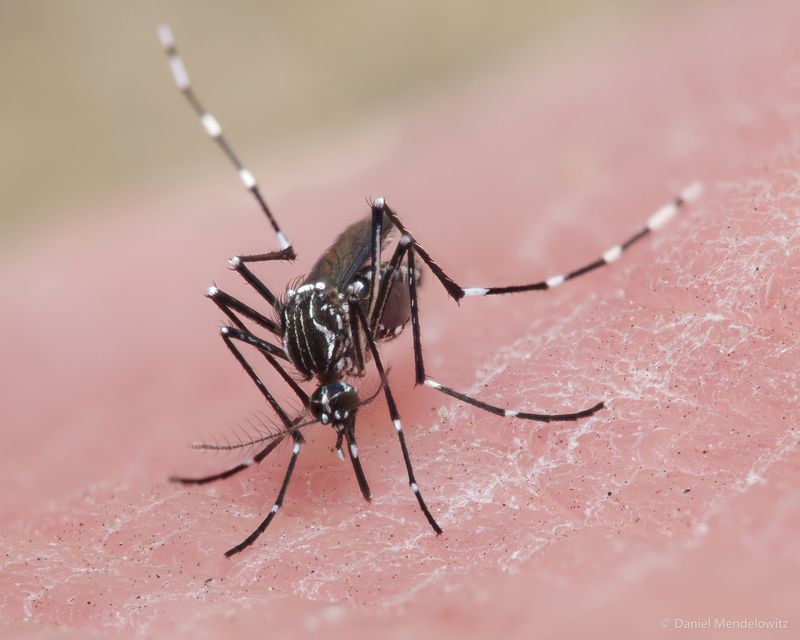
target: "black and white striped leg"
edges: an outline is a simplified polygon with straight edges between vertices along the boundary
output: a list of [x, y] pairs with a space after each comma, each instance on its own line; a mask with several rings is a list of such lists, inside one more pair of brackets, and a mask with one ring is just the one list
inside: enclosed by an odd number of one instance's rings
[[242, 163], [224, 136], [220, 124], [201, 104], [192, 90], [188, 74], [184, 64], [177, 51], [173, 35], [168, 25], [160, 25], [157, 30], [160, 41], [168, 56], [171, 71], [175, 82], [178, 88], [184, 95], [199, 117], [202, 125], [209, 136], [214, 139], [236, 169], [243, 184], [253, 195], [273, 228], [280, 247], [294, 255], [291, 244], [282, 231], [260, 191], [253, 175]]
[[343, 431], [348, 447], [349, 454], [358, 483], [363, 496], [368, 503], [371, 499], [371, 492], [360, 460], [358, 447], [356, 442], [355, 433], [355, 414], [351, 414], [347, 421], [343, 426]]
[[[415, 353], [421, 353], [420, 331], [418, 317], [418, 303], [416, 295], [418, 278], [413, 257], [413, 238], [403, 233], [390, 260], [385, 266], [379, 283], [373, 312], [369, 319], [370, 331], [374, 337], [382, 320], [386, 302], [394, 282], [394, 277], [400, 268], [404, 258], [409, 257], [405, 275], [409, 288], [410, 299], [412, 310], [412, 328], [414, 336]], [[416, 362], [417, 370], [417, 384], [422, 384], [424, 377], [424, 368], [420, 375], [421, 360]], [[380, 252], [373, 258], [377, 264], [380, 260]], [[377, 220], [373, 216], [373, 226]]]
[[245, 264], [253, 262], [279, 261], [283, 260], [288, 261], [294, 260], [296, 256], [291, 248], [263, 254], [259, 254], [240, 256], [235, 256], [229, 260], [230, 266], [241, 275], [246, 282], [274, 308], [277, 308], [277, 298], [266, 286]]
[[423, 384], [426, 378], [422, 353], [421, 336], [415, 266], [415, 252], [413, 244], [407, 236], [403, 236], [403, 240], [407, 240], [408, 248], [408, 274], [409, 300], [411, 316], [413, 344], [413, 348], [415, 363], [415, 385]]
[[[282, 422], [287, 430], [291, 428], [292, 422], [286, 413], [264, 384], [238, 348], [234, 345], [233, 340], [241, 341], [253, 345], [267, 355], [280, 355], [276, 352], [284, 353], [281, 349], [247, 332], [237, 328], [224, 326], [220, 328], [221, 337], [230, 351], [256, 385]], [[280, 371], [284, 370], [277, 361], [272, 360], [271, 363]], [[306, 396], [305, 403], [309, 402]]]
[[540, 414], [500, 408], [471, 397], [440, 384], [426, 376], [422, 351], [417, 287], [416, 282], [416, 266], [415, 255], [417, 248], [411, 237], [404, 233], [393, 258], [393, 262], [398, 256], [401, 260], [403, 253], [407, 256], [410, 311], [411, 317], [415, 366], [416, 384], [424, 384], [462, 401], [497, 415], [529, 420], [546, 422], [555, 421], [572, 421], [592, 415], [604, 407], [604, 403], [600, 402], [587, 409], [577, 412], [561, 414]]
[[700, 183], [693, 183], [684, 189], [678, 196], [651, 215], [641, 229], [622, 243], [614, 246], [604, 252], [600, 258], [583, 266], [563, 274], [554, 275], [542, 281], [529, 284], [505, 286], [501, 287], [477, 287], [463, 288], [464, 296], [478, 296], [499, 295], [537, 290], [545, 290], [554, 288], [564, 283], [616, 261], [631, 246], [651, 233], [659, 229], [677, 214], [680, 208], [699, 197], [702, 191]]
[[370, 284], [367, 317], [369, 318], [373, 316], [378, 290], [381, 260], [380, 256], [382, 241], [382, 234], [384, 219], [384, 198], [377, 198], [372, 202], [371, 213], [372, 218], [371, 225], [370, 252], [370, 261], [371, 265], [370, 276]]
[[573, 421], [593, 415], [605, 407], [604, 402], [599, 402], [591, 407], [577, 412], [558, 414], [542, 414], [506, 409], [492, 405], [447, 387], [426, 376], [424, 384], [445, 394], [471, 405], [496, 415], [540, 422]]
[[[271, 332], [273, 335], [280, 336], [282, 335], [280, 328], [277, 323], [236, 298], [212, 285], [207, 289], [206, 296], [213, 301], [222, 312], [239, 328], [243, 330], [247, 330], [247, 328], [238, 316], [237, 313], [253, 321], [257, 324]], [[284, 355], [285, 359], [289, 358]]]
[[340, 460], [344, 461], [345, 457], [342, 446], [344, 435], [341, 431], [337, 435], [337, 441], [336, 439], [335, 449]]
[[[417, 241], [413, 240], [415, 250], [446, 289], [449, 295], [457, 301], [466, 296], [479, 296], [498, 295], [551, 289], [603, 266], [613, 263], [629, 248], [641, 239], [665, 225], [684, 205], [697, 199], [702, 191], [701, 183], [693, 183], [687, 187], [673, 200], [660, 208], [648, 218], [643, 228], [623, 242], [607, 250], [600, 258], [581, 267], [563, 274], [556, 275], [541, 281], [528, 284], [494, 287], [473, 287], [463, 288], [448, 276], [444, 272]], [[413, 237], [399, 219], [396, 213], [382, 202], [386, 213], [400, 232]]]
[[[223, 338], [231, 351], [236, 358], [254, 380], [288, 430], [277, 434], [270, 441], [268, 445], [251, 458], [223, 472], [203, 477], [193, 478], [178, 476], [171, 476], [168, 481], [186, 484], [203, 484], [230, 477], [255, 464], [259, 463], [271, 453], [286, 436], [291, 425], [288, 417], [263, 384], [239, 351], [230, 341], [230, 332], [237, 332], [242, 335], [248, 334], [242, 322], [233, 312], [229, 312], [221, 306], [221, 307], [232, 320], [243, 329], [223, 328]], [[308, 397], [305, 393], [269, 352], [258, 349], [266, 359], [280, 374], [298, 395], [304, 406], [308, 406]], [[227, 448], [225, 447], [198, 447], [202, 448]], [[273, 345], [267, 345], [274, 349]]]
[[300, 387], [292, 376], [274, 359], [273, 355], [287, 361], [289, 357], [280, 349], [254, 336], [242, 321], [236, 313], [239, 313], [271, 331], [280, 337], [281, 333], [276, 323], [245, 304], [214, 286], [210, 286], [205, 294], [221, 309], [241, 333], [251, 336], [247, 340], [256, 346], [267, 361], [279, 374], [305, 406], [309, 406], [309, 398], [305, 391]]
[[[399, 219], [396, 213], [388, 206], [383, 198], [376, 198], [373, 204], [373, 210], [379, 207], [391, 221], [401, 234], [401, 242], [412, 244], [415, 251], [423, 260], [443, 286], [451, 297], [458, 301], [464, 296], [464, 291], [455, 281], [450, 278], [432, 258], [424, 248], [415, 240], [413, 236]], [[373, 212], [373, 214], [373, 221], [377, 218]]]
[[286, 436], [286, 433], [281, 433], [265, 447], [250, 459], [246, 460], [239, 464], [223, 472], [203, 477], [193, 478], [178, 476], [170, 476], [169, 481], [190, 485], [197, 484], [204, 484], [228, 478], [248, 468], [254, 464], [258, 464], [270, 454]]
[[[274, 359], [273, 354], [279, 357], [283, 350], [279, 349], [280, 353], [275, 353], [276, 347], [249, 332], [247, 329], [239, 329], [231, 327], [223, 327], [220, 332], [224, 331], [232, 338], [237, 339], [248, 343], [254, 345], [267, 361], [278, 373], [284, 381], [291, 389], [305, 407], [310, 406], [310, 400], [308, 395], [299, 385], [289, 372]], [[284, 359], [287, 359], [284, 354]]]
[[[373, 336], [376, 335], [377, 330], [383, 315], [386, 303], [394, 281], [394, 277], [400, 267], [412, 240], [406, 236], [402, 236], [390, 260], [386, 265], [382, 272], [382, 276], [380, 279], [371, 314], [368, 314], [370, 327]], [[376, 264], [380, 264], [380, 252], [374, 258]], [[372, 268], [374, 273], [375, 266], [373, 263]], [[373, 218], [373, 225], [376, 223]]]
[[365, 370], [365, 359], [361, 344], [361, 329], [356, 316], [353, 307], [358, 305], [358, 301], [353, 301], [349, 306], [349, 317], [352, 340], [352, 353], [357, 375], [362, 375]]
[[226, 551], [224, 555], [230, 557], [240, 552], [255, 542], [258, 538], [267, 528], [283, 504], [286, 492], [297, 461], [303, 440], [299, 432], [294, 432], [292, 435], [294, 443], [292, 455], [276, 500], [267, 516], [255, 530], [243, 541], [239, 544]]
[[367, 319], [358, 304], [350, 304], [355, 308], [360, 325], [363, 329], [366, 341], [382, 381], [382, 385], [387, 402], [388, 409], [399, 439], [407, 472], [410, 487], [416, 498], [420, 508], [430, 525], [437, 534], [441, 534], [442, 530], [431, 514], [423, 498], [415, 478], [410, 456], [403, 432], [400, 416], [374, 339], [369, 330]]

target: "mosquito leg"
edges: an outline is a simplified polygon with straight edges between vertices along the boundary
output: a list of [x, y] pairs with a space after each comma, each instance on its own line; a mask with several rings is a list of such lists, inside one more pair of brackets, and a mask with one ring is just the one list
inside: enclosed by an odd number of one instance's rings
[[415, 275], [415, 255], [416, 251], [414, 245], [409, 245], [408, 260], [409, 298], [410, 302], [416, 379], [416, 384], [424, 384], [450, 396], [496, 415], [535, 421], [549, 422], [554, 421], [573, 421], [592, 415], [604, 407], [604, 403], [600, 402], [589, 408], [578, 412], [559, 414], [539, 414], [505, 409], [491, 405], [445, 386], [426, 376], [422, 352], [417, 289]]
[[384, 203], [382, 199], [376, 199], [373, 207], [380, 205], [395, 227], [403, 234], [412, 238], [414, 248], [416, 252], [428, 266], [447, 291], [449, 295], [457, 301], [466, 296], [479, 296], [498, 295], [530, 291], [551, 289], [596, 269], [614, 262], [630, 247], [649, 234], [659, 229], [671, 219], [683, 206], [699, 197], [703, 187], [698, 183], [687, 186], [673, 201], [663, 206], [648, 218], [643, 228], [623, 242], [607, 250], [599, 259], [564, 274], [556, 275], [541, 281], [528, 284], [494, 287], [475, 287], [463, 288], [450, 278], [415, 239], [399, 219], [396, 213]]
[[[422, 353], [418, 298], [415, 273], [415, 251], [412, 243], [408, 242], [408, 274], [409, 300], [411, 315], [413, 346], [415, 365], [415, 385], [423, 384], [425, 380], [425, 373]], [[403, 237], [408, 240], [408, 235]]]
[[[410, 237], [402, 236], [390, 260], [387, 264], [379, 283], [371, 314], [368, 314], [369, 320], [370, 330], [374, 336], [382, 317], [387, 299], [394, 281], [393, 277], [399, 268], [411, 242]], [[380, 260], [379, 254], [375, 259]]]
[[349, 454], [360, 489], [365, 500], [369, 502], [371, 499], [371, 492], [360, 461], [359, 452], [355, 437], [355, 415], [352, 413], [344, 427], [344, 435], [347, 441]]
[[[374, 336], [383, 316], [385, 305], [394, 282], [394, 275], [400, 267], [403, 259], [408, 255], [408, 268], [406, 274], [408, 281], [410, 302], [412, 309], [411, 319], [414, 334], [415, 356], [419, 354], [419, 358], [415, 358], [417, 384], [422, 384], [424, 380], [424, 368], [421, 358], [421, 347], [418, 315], [417, 280], [413, 256], [413, 239], [405, 233], [400, 239], [391, 259], [386, 265], [379, 287], [372, 316], [369, 321], [371, 334]], [[357, 318], [351, 318], [351, 325], [358, 326]]]
[[[306, 407], [309, 399], [305, 393], [274, 358], [271, 354], [281, 350], [253, 336], [246, 331], [231, 327], [221, 327], [221, 335], [226, 345], [257, 386], [282, 422], [286, 431], [275, 436], [275, 440], [271, 442], [251, 459], [247, 460], [232, 468], [220, 473], [200, 478], [190, 478], [178, 476], [171, 476], [168, 480], [185, 484], [202, 484], [230, 477], [252, 465], [261, 462], [291, 430], [294, 425], [285, 412], [263, 383], [239, 350], [233, 343], [231, 339], [238, 339], [255, 345], [269, 362], [291, 386]], [[235, 321], [241, 323], [239, 319], [234, 316]]]
[[366, 317], [356, 302], [349, 305], [354, 309], [364, 333], [367, 344], [381, 378], [389, 412], [398, 435], [408, 476], [409, 485], [417, 500], [422, 511], [430, 525], [438, 535], [443, 531], [431, 514], [423, 498], [415, 478], [410, 456], [403, 432], [400, 416], [374, 339], [369, 329]]
[[352, 341], [351, 350], [352, 348], [352, 357], [356, 367], [357, 375], [361, 375], [365, 370], [364, 354], [361, 346], [360, 327], [358, 323], [353, 321], [353, 310], [350, 314]]
[[[228, 327], [230, 336], [250, 343], [257, 347], [267, 361], [278, 373], [284, 381], [292, 390], [305, 407], [309, 406], [309, 398], [306, 392], [302, 389], [291, 375], [281, 364], [276, 361], [272, 354], [272, 350], [277, 348], [248, 332]], [[274, 353], [281, 358], [282, 349], [279, 349], [280, 353]]]
[[344, 436], [342, 432], [337, 433], [337, 438], [335, 448], [338, 456], [343, 462], [345, 458], [344, 453], [342, 448], [342, 444]]
[[246, 282], [254, 289], [274, 308], [278, 309], [278, 303], [276, 297], [266, 286], [245, 264], [252, 262], [260, 262], [285, 260], [290, 261], [294, 260], [296, 256], [291, 248], [278, 251], [261, 254], [238, 256], [231, 258], [229, 262], [230, 266], [241, 275]]
[[258, 464], [272, 452], [284, 438], [286, 434], [284, 433], [279, 435], [264, 448], [257, 453], [253, 458], [245, 461], [223, 472], [203, 477], [196, 478], [192, 478], [177, 476], [171, 476], [168, 481], [186, 484], [205, 484], [211, 482], [228, 478], [246, 469], [254, 464]]
[[286, 370], [274, 359], [277, 357], [288, 361], [288, 357], [283, 350], [254, 336], [236, 314], [238, 312], [270, 330], [277, 335], [281, 335], [280, 330], [275, 323], [247, 305], [212, 285], [207, 291], [207, 296], [221, 309], [237, 328], [235, 331], [232, 327], [226, 328], [232, 337], [248, 342], [256, 346], [270, 365], [277, 370], [279, 374], [306, 407], [309, 403], [309, 397]]
[[[241, 353], [230, 343], [229, 339], [236, 339], [253, 345], [259, 350], [301, 401], [305, 407], [309, 406], [309, 397], [287, 371], [274, 359], [273, 355], [286, 358], [283, 350], [259, 338], [248, 331], [232, 327], [222, 327], [220, 331], [229, 349], [238, 353], [237, 360], [241, 361]], [[245, 369], [252, 378], [255, 374], [247, 363]], [[261, 381], [254, 379], [263, 393], [266, 389]], [[281, 419], [286, 425], [286, 420]]]
[[[249, 333], [233, 327], [226, 327], [220, 329], [221, 336], [226, 345], [248, 375], [256, 385], [282, 422], [287, 430], [291, 428], [292, 422], [281, 406], [260, 379], [252, 367], [233, 342], [234, 339], [251, 344], [267, 355], [275, 355], [277, 351], [283, 354], [282, 350]], [[275, 367], [280, 371], [284, 369], [277, 362], [273, 360]]]
[[242, 163], [224, 136], [220, 124], [202, 105], [193, 92], [185, 66], [177, 51], [173, 35], [168, 25], [159, 25], [158, 32], [160, 41], [168, 56], [171, 71], [175, 82], [178, 88], [183, 94], [199, 117], [205, 130], [210, 137], [214, 139], [236, 169], [243, 184], [252, 194], [270, 223], [275, 233], [280, 247], [294, 257], [291, 244], [282, 231], [260, 191], [253, 175]]
[[[213, 301], [228, 318], [239, 328], [247, 331], [246, 327], [236, 314], [240, 314], [266, 329], [276, 336], [282, 336], [280, 328], [277, 323], [241, 301], [212, 285], [207, 289], [206, 296]], [[289, 359], [284, 353], [284, 359]]]
[[301, 448], [302, 438], [299, 432], [294, 432], [292, 435], [294, 443], [292, 455], [276, 500], [267, 516], [255, 530], [243, 541], [239, 544], [226, 551], [224, 555], [230, 557], [243, 550], [254, 543], [257, 539], [267, 528], [283, 504], [284, 498]]
[[373, 202], [371, 208], [371, 215], [372, 219], [371, 226], [370, 249], [370, 262], [371, 266], [370, 275], [371, 280], [370, 284], [367, 317], [373, 317], [377, 294], [381, 263], [380, 255], [381, 251], [385, 204], [383, 198], [376, 198]]
[[434, 380], [426, 377], [423, 384], [464, 402], [496, 415], [540, 422], [574, 421], [593, 415], [605, 407], [604, 401], [599, 402], [591, 407], [577, 412], [560, 414], [539, 414], [501, 408], [484, 402], [440, 384]]
[[[223, 327], [220, 332], [226, 345], [260, 390], [283, 423], [286, 431], [276, 435], [274, 439], [251, 459], [245, 461], [223, 472], [200, 478], [190, 478], [179, 476], [170, 476], [169, 481], [187, 484], [202, 484], [227, 478], [236, 474], [254, 464], [259, 463], [281, 442], [294, 425], [287, 415], [234, 344], [231, 339], [239, 339], [255, 345], [268, 361], [272, 365], [295, 392], [304, 405], [308, 406], [309, 398], [279, 363], [275, 359], [272, 354], [281, 355], [275, 351], [283, 351], [257, 338], [245, 330], [229, 327]], [[237, 316], [231, 312], [229, 316], [235, 323], [243, 325]]]
[[378, 209], [387, 216], [402, 235], [401, 242], [412, 243], [416, 251], [428, 266], [446, 290], [451, 297], [458, 301], [465, 295], [463, 289], [443, 271], [419, 243], [414, 239], [412, 235], [399, 219], [397, 215], [385, 202], [383, 198], [376, 198], [372, 205], [373, 209], [373, 226], [378, 218], [375, 210]]

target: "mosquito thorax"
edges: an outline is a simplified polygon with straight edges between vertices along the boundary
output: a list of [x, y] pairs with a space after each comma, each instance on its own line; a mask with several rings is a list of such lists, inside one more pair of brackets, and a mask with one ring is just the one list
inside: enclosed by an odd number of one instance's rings
[[345, 296], [335, 288], [322, 282], [304, 284], [295, 290], [288, 290], [281, 315], [284, 350], [297, 369], [306, 379], [316, 376], [323, 379], [339, 375], [349, 370], [353, 364], [349, 355], [350, 347], [349, 306]]
[[356, 410], [360, 402], [356, 389], [345, 382], [337, 381], [320, 385], [312, 395], [310, 399], [310, 407], [313, 414], [324, 424], [340, 424], [347, 419], [352, 411]]

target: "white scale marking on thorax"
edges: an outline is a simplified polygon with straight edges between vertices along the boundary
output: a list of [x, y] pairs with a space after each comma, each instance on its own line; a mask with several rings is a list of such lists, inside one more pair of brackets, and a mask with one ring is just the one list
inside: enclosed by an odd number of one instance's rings
[[[324, 336], [327, 348], [326, 355], [328, 364], [333, 360], [333, 358], [336, 342], [336, 334], [325, 326], [324, 324], [317, 321], [315, 317], [315, 309], [314, 304], [315, 300], [315, 296], [312, 296], [309, 303], [310, 309], [310, 316], [314, 325]], [[330, 310], [328, 305], [323, 305], [316, 310], [321, 313], [326, 313]]]

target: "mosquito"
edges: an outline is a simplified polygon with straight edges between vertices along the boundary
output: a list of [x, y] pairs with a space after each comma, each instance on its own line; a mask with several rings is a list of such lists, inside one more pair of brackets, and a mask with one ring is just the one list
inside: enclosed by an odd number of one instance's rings
[[[372, 495], [361, 463], [356, 437], [356, 418], [360, 408], [382, 392], [400, 445], [410, 488], [426, 520], [437, 535], [443, 532], [427, 506], [415, 476], [401, 418], [377, 344], [396, 339], [411, 322], [416, 385], [423, 385], [497, 416], [540, 422], [573, 422], [593, 415], [605, 407], [602, 400], [583, 410], [554, 414], [538, 413], [498, 407], [439, 383], [425, 373], [417, 292], [421, 282], [420, 259], [455, 302], [465, 298], [548, 290], [616, 261], [627, 249], [668, 222], [682, 206], [700, 196], [701, 186], [695, 182], [648, 218], [645, 225], [630, 238], [604, 252], [600, 258], [572, 271], [529, 284], [494, 287], [462, 287], [443, 271], [382, 197], [373, 198], [369, 215], [348, 227], [320, 257], [306, 277], [277, 297], [251, 269], [249, 265], [274, 261], [293, 261], [297, 256], [263, 196], [252, 173], [245, 167], [224, 136], [220, 125], [196, 97], [168, 25], [158, 27], [158, 36], [167, 54], [174, 81], [200, 119], [202, 126], [233, 164], [241, 181], [254, 197], [274, 231], [279, 249], [261, 254], [234, 256], [229, 264], [266, 303], [271, 311], [266, 315], [213, 285], [206, 294], [231, 321], [220, 329], [222, 341], [259, 390], [280, 421], [278, 430], [237, 445], [201, 445], [197, 448], [235, 448], [264, 444], [253, 457], [220, 473], [203, 477], [170, 477], [172, 481], [190, 485], [203, 484], [228, 478], [263, 460], [286, 438], [293, 443], [291, 456], [276, 499], [263, 521], [247, 538], [224, 553], [228, 558], [251, 546], [268, 527], [281, 508], [304, 441], [302, 430], [313, 424], [330, 425], [336, 436], [336, 452], [344, 460], [344, 443], [363, 499], [370, 501]], [[240, 345], [250, 345], [272, 366], [304, 407], [298, 416], [291, 417], [266, 386], [240, 350]], [[371, 397], [361, 398], [355, 385], [364, 377], [371, 360], [380, 379], [380, 387]], [[314, 380], [317, 386], [309, 396], [292, 375], [291, 369], [304, 381]], [[248, 329], [245, 319], [271, 335], [273, 343]], [[384, 254], [394, 242], [388, 261]]]

